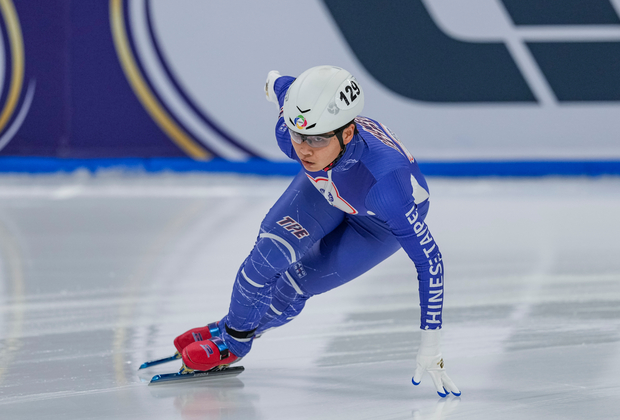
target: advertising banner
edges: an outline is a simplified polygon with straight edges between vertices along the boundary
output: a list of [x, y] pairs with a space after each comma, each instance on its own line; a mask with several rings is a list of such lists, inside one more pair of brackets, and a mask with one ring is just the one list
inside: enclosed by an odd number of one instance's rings
[[77, 161], [92, 159], [166, 159], [199, 168], [201, 162], [230, 162], [238, 171], [246, 162], [279, 165], [289, 160], [278, 150], [273, 133], [279, 109], [264, 99], [264, 82], [270, 69], [292, 77], [315, 65], [329, 64], [347, 68], [357, 79], [367, 95], [364, 115], [379, 120], [395, 132], [420, 163], [440, 165], [445, 175], [475, 174], [475, 168], [495, 168], [491, 173], [537, 174], [554, 173], [620, 173], [620, 0], [364, 0], [313, 0], [297, 4], [281, 0], [254, 2], [223, 2], [159, 0], [0, 0], [0, 157]]

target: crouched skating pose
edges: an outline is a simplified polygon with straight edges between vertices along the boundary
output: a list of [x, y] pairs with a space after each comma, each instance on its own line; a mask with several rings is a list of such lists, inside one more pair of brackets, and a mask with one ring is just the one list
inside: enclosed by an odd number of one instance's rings
[[250, 351], [254, 338], [268, 330], [286, 324], [299, 314], [310, 297], [338, 287], [366, 272], [402, 247], [415, 264], [419, 286], [422, 336], [413, 383], [419, 384], [424, 373], [429, 372], [440, 396], [460, 395], [460, 391], [445, 373], [440, 346], [440, 330], [442, 323], [444, 271], [441, 253], [425, 222], [429, 206], [428, 186], [414, 158], [391, 131], [378, 121], [360, 115], [364, 105], [364, 94], [358, 82], [347, 70], [333, 66], [319, 66], [307, 70], [297, 78], [281, 76], [275, 71], [270, 72], [266, 84], [267, 99], [277, 104], [280, 110], [275, 132], [278, 145], [287, 156], [301, 163], [303, 168], [264, 218], [254, 247], [237, 272], [228, 313], [218, 322], [188, 331], [175, 339], [174, 344], [183, 357], [184, 369], [205, 371], [236, 362]]

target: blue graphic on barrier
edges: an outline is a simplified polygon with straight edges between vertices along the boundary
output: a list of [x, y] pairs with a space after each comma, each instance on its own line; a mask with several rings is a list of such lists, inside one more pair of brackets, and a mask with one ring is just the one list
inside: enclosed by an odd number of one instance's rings
[[620, 101], [620, 42], [532, 42], [527, 45], [552, 89], [556, 97], [560, 101]]
[[[352, 0], [324, 0], [350, 46], [364, 67], [382, 84], [396, 93], [415, 100], [434, 102], [537, 102], [520, 68], [503, 42], [466, 42], [452, 38], [438, 27], [422, 1], [394, 0], [386, 3], [379, 0], [367, 0], [363, 2]], [[606, 40], [593, 40], [588, 42], [559, 39], [552, 42], [521, 39], [527, 46], [554, 93], [558, 101], [620, 101], [620, 42]], [[551, 25], [555, 28], [564, 28], [570, 31], [578, 30], [563, 25], [620, 25], [620, 18], [609, 0], [501, 0], [515, 25]]]
[[601, 25], [620, 24], [620, 19], [609, 0], [501, 0], [515, 25], [588, 25], [597, 24]]
[[453, 39], [440, 30], [421, 1], [395, 0], [387, 2], [379, 0], [324, 0], [327, 7], [356, 56], [368, 71], [382, 84], [393, 91], [411, 99], [434, 102], [537, 102], [505, 45], [500, 42], [465, 42]]
[[[35, 173], [72, 172], [79, 169], [85, 169], [92, 172], [110, 169], [122, 169], [126, 171], [147, 172], [161, 172], [165, 171], [184, 172], [202, 172], [235, 173], [258, 175], [294, 176], [301, 170], [297, 162], [273, 162], [261, 159], [252, 159], [246, 162], [232, 162], [217, 158], [209, 161], [198, 161], [187, 158], [144, 158], [80, 159], [63, 159], [48, 157], [0, 157], [0, 172], [26, 173]], [[487, 176], [508, 177], [521, 176], [530, 177], [553, 176], [591, 176], [620, 175], [620, 161], [507, 161], [495, 162], [491, 161], [463, 162], [418, 162], [421, 170], [427, 176], [458, 177], [483, 177]]]

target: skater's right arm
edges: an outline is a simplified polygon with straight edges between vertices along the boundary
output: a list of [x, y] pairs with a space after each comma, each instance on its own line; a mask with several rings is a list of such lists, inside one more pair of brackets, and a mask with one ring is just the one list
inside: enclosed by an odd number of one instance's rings
[[276, 70], [269, 72], [265, 86], [265, 92], [268, 101], [277, 103], [280, 110], [278, 120], [276, 124], [275, 133], [278, 145], [285, 155], [294, 160], [299, 161], [297, 156], [292, 146], [289, 132], [283, 117], [283, 105], [286, 94], [291, 84], [294, 82], [295, 78], [288, 76], [280, 76]]

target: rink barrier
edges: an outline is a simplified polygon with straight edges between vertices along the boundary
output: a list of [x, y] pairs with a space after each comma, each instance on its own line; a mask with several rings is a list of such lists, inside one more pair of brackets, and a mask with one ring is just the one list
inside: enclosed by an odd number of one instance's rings
[[[0, 173], [42, 173], [71, 172], [79, 170], [86, 170], [92, 172], [115, 170], [126, 172], [195, 172], [232, 173], [258, 175], [293, 176], [299, 172], [300, 164], [293, 162], [276, 162], [259, 159], [253, 159], [243, 162], [234, 162], [221, 159], [215, 159], [208, 161], [198, 161], [188, 158], [128, 158], [72, 159], [41, 157], [0, 157]], [[592, 176], [620, 175], [620, 161], [473, 161], [469, 162], [419, 162], [420, 169], [427, 176], [454, 177], [531, 177], [554, 176]]]

